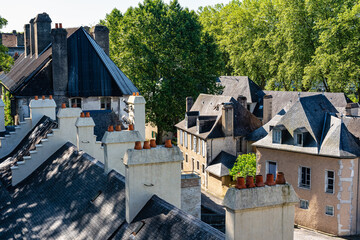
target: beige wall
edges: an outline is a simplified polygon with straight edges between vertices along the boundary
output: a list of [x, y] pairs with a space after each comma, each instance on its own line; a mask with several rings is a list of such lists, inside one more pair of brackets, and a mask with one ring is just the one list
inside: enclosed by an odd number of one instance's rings
[[[156, 138], [155, 133], [157, 136], [158, 131], [157, 126], [150, 123], [146, 123], [145, 126], [145, 139], [147, 140], [154, 139]], [[164, 145], [166, 139], [172, 139], [174, 137], [172, 132], [165, 132], [163, 135], [162, 141]]]
[[[277, 171], [281, 171], [285, 173], [285, 178], [294, 188], [300, 199], [309, 200], [309, 209], [302, 209], [297, 206], [295, 213], [295, 223], [322, 231], [338, 235], [348, 235], [356, 233], [357, 199], [358, 163], [358, 159], [341, 159], [291, 152], [268, 149], [257, 147], [257, 173], [266, 175], [266, 161], [273, 161], [277, 163]], [[307, 167], [311, 168], [311, 185], [310, 189], [300, 188], [298, 184], [298, 172], [299, 166]], [[335, 172], [334, 194], [325, 193], [325, 174], [326, 170], [331, 170]], [[329, 216], [325, 214], [325, 206], [334, 206], [334, 216]]]

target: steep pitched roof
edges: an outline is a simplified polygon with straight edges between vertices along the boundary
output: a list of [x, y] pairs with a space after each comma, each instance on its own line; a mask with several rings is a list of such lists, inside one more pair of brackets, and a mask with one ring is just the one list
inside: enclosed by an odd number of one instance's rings
[[233, 167], [235, 162], [236, 162], [236, 156], [230, 154], [224, 151], [221, 151], [209, 165], [205, 170], [219, 177], [226, 176], [230, 175], [229, 174], [229, 170]]
[[[159, 198], [155, 196], [151, 198], [131, 223], [127, 223], [125, 219], [125, 186], [124, 177], [113, 170], [108, 174], [104, 174], [104, 166], [88, 155], [77, 151], [76, 147], [69, 143], [66, 143], [27, 178], [15, 187], [0, 188], [0, 205], [0, 239], [10, 239], [15, 237], [24, 238], [47, 239], [129, 239], [131, 233], [138, 229], [137, 239], [225, 239], [224, 234]], [[0, 175], [1, 181], [5, 175]], [[138, 226], [144, 224], [139, 230]]]
[[[95, 96], [113, 96], [130, 95], [134, 92], [139, 92], [133, 84], [117, 67], [96, 42], [85, 30], [83, 27], [67, 29], [69, 76], [68, 88], [69, 96], [78, 96], [82, 97]], [[21, 96], [28, 96], [48, 94], [53, 94], [53, 88], [51, 64], [52, 56], [52, 47], [51, 44], [42, 52], [38, 58], [32, 57], [27, 57], [23, 54], [17, 59], [9, 73], [4, 73], [0, 74], [0, 81], [11, 93]]]
[[236, 99], [240, 95], [246, 96], [248, 104], [249, 103], [258, 102], [260, 98], [264, 95], [266, 95], [261, 92], [262, 91], [260, 87], [250, 79], [246, 76], [220, 76], [218, 79], [221, 84], [224, 88], [222, 94], [222, 95], [226, 96], [230, 96]]

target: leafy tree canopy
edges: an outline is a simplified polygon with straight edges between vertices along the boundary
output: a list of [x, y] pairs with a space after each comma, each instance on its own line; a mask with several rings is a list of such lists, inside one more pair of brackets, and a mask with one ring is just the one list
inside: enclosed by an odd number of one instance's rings
[[115, 9], [101, 22], [110, 29], [110, 56], [119, 67], [135, 84], [146, 100], [147, 121], [157, 125], [160, 138], [163, 131], [172, 131], [175, 123], [182, 119], [185, 111], [185, 98], [192, 95], [195, 99], [200, 93], [215, 93], [220, 89], [216, 84], [216, 79], [223, 67], [220, 51], [213, 37], [203, 31], [196, 13], [187, 9], [182, 8], [179, 3], [175, 0], [167, 4], [160, 0], [146, 0], [134, 8], [130, 8], [122, 15], [119, 10]]
[[[13, 63], [13, 59], [7, 54], [6, 54], [8, 50], [4, 45], [3, 46], [0, 38], [0, 72], [3, 71], [7, 72], [8, 71], [10, 70], [11, 66]], [[3, 18], [0, 15], [0, 29], [6, 25], [7, 24], [7, 20]]]
[[232, 176], [234, 180], [238, 177], [255, 176], [256, 174], [256, 156], [254, 153], [250, 153], [248, 154], [243, 154], [238, 156], [234, 165], [232, 169], [229, 171], [230, 175], [231, 176]]

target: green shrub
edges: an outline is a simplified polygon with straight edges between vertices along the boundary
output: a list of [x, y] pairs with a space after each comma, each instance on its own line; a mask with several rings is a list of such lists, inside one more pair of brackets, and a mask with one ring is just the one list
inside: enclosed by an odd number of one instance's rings
[[255, 176], [256, 172], [256, 155], [253, 153], [248, 153], [250, 154], [246, 154], [240, 155], [238, 156], [235, 163], [233, 167], [230, 171], [230, 177], [231, 175], [235, 181], [237, 177]]

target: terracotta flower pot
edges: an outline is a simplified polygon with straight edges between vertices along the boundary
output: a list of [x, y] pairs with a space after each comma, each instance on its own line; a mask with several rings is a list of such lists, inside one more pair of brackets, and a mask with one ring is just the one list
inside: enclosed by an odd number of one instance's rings
[[261, 175], [257, 175], [255, 176], [256, 184], [255, 183], [256, 187], [264, 187], [265, 185], [263, 181], [263, 176]]
[[171, 139], [167, 139], [165, 142], [165, 147], [167, 148], [171, 148], [172, 146]]
[[150, 145], [149, 141], [144, 141], [143, 148], [144, 149], [150, 149], [151, 148]]
[[266, 179], [265, 185], [272, 186], [274, 186], [275, 185], [274, 178], [273, 174], [267, 174]]
[[255, 186], [253, 176], [247, 176], [246, 179], [246, 187], [249, 188], [254, 188]]
[[111, 126], [108, 126], [108, 132], [113, 132], [114, 130], [113, 125], [109, 125]]
[[151, 139], [150, 142], [151, 149], [152, 148], [156, 148], [156, 140], [155, 139]]
[[117, 131], [121, 131], [121, 126], [120, 125], [116, 125], [115, 130]]
[[129, 124], [128, 126], [128, 130], [132, 131], [133, 129], [134, 131], [134, 125], [133, 124]]
[[64, 103], [62, 103], [61, 108], [66, 108], [66, 104]]
[[238, 189], [245, 189], [246, 187], [245, 183], [245, 179], [242, 177], [238, 177], [237, 180], [236, 186], [234, 186]]
[[136, 140], [134, 149], [139, 150], [143, 149], [142, 148], [141, 143], [141, 141], [137, 141]]
[[286, 179], [285, 181], [284, 173], [282, 172], [278, 172], [277, 175], [276, 179], [275, 184], [286, 184]]

